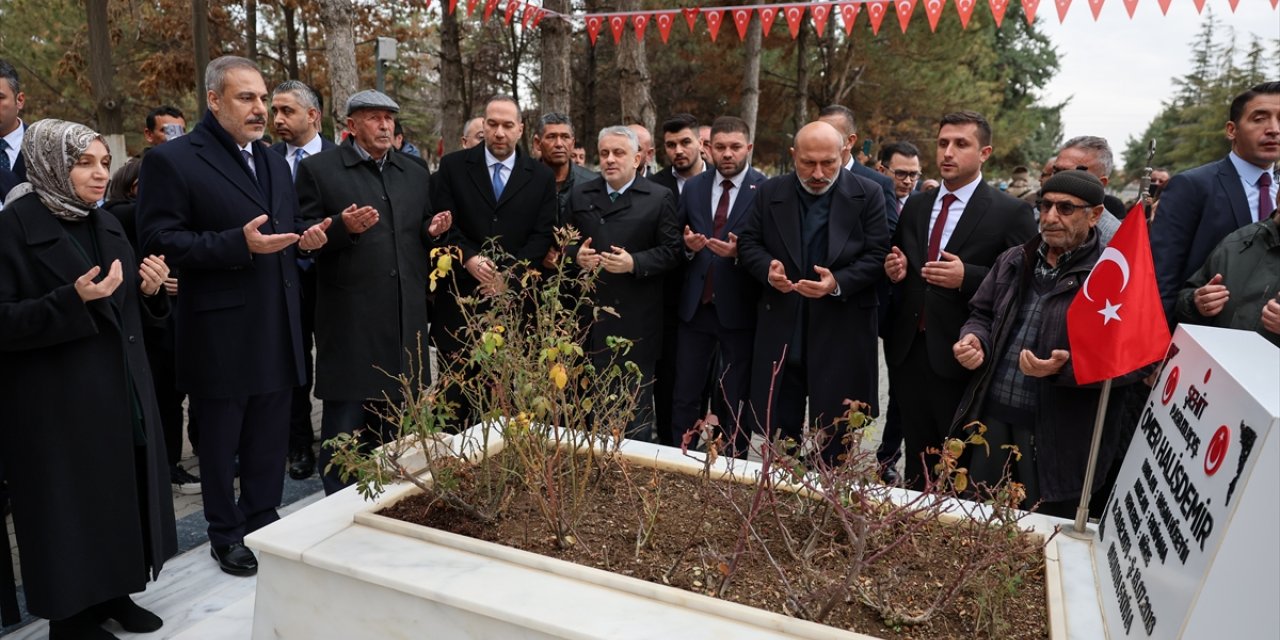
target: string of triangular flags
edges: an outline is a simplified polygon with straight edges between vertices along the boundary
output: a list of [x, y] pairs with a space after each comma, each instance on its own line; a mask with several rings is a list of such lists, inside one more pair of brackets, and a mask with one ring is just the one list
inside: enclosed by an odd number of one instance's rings
[[[673, 25], [682, 17], [691, 33], [695, 33], [699, 16], [703, 19], [710, 39], [715, 42], [727, 15], [735, 27], [740, 40], [745, 40], [752, 15], [758, 15], [764, 36], [768, 36], [775, 21], [780, 16], [785, 20], [792, 39], [796, 39], [807, 12], [815, 31], [823, 34], [832, 15], [839, 15], [844, 34], [850, 34], [860, 13], [866, 13], [872, 34], [878, 34], [884, 19], [891, 12], [896, 15], [901, 31], [905, 33], [918, 4], [923, 3], [930, 30], [934, 32], [948, 0], [838, 0], [740, 6], [685, 7], [679, 9], [573, 14], [560, 13], [520, 0], [484, 0], [481, 21], [489, 21], [499, 6], [503, 7], [504, 24], [511, 24], [517, 13], [524, 28], [536, 28], [546, 16], [584, 24], [592, 46], [596, 44], [600, 33], [607, 24], [616, 45], [630, 23], [636, 40], [643, 40], [649, 23], [655, 23], [663, 44], [668, 42]], [[962, 28], [966, 28], [979, 0], [951, 0], [959, 17]], [[1001, 26], [1011, 0], [986, 0], [997, 27]], [[1033, 23], [1042, 0], [1019, 0], [1028, 24]], [[1055, 6], [1060, 22], [1064, 21], [1073, 0], [1047, 0]], [[1105, 0], [1085, 0], [1097, 21]], [[1121, 0], [1131, 20], [1140, 0]], [[465, 12], [473, 17], [482, 0], [466, 0]], [[450, 14], [455, 13], [459, 0], [442, 0]], [[1166, 15], [1173, 0], [1157, 0], [1162, 13]], [[1202, 13], [1207, 0], [1192, 0], [1197, 11]], [[1227, 0], [1233, 13], [1241, 0]], [[1275, 10], [1280, 0], [1269, 0]]]

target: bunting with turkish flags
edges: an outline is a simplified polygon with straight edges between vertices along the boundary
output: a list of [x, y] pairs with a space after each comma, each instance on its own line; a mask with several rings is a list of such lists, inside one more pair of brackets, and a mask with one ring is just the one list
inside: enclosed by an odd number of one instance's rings
[[1171, 338], [1156, 281], [1144, 209], [1140, 201], [1128, 214], [1113, 238], [1104, 250], [1067, 311], [1067, 328], [1071, 359], [1077, 384], [1084, 385], [1121, 376], [1163, 358]]

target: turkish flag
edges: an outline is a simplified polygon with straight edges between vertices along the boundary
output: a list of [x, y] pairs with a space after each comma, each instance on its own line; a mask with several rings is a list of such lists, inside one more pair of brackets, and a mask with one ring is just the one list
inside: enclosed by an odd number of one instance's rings
[[788, 24], [791, 36], [793, 40], [797, 38], [801, 24], [801, 19], [804, 13], [804, 6], [788, 6], [784, 11], [784, 15]]
[[486, 2], [482, 17], [482, 22], [486, 22], [489, 20], [498, 4], [498, 0], [486, 0]]
[[621, 16], [616, 15], [609, 18], [609, 23], [615, 44], [619, 43], [625, 24], [625, 18]]
[[1095, 22], [1097, 21], [1103, 4], [1105, 0], [1088, 0]]
[[1130, 18], [1132, 19], [1138, 3], [1138, 0], [1124, 0], [1124, 4]]
[[1034, 24], [1035, 17], [1040, 1], [1041, 0], [1022, 0], [1025, 18], [1028, 24], [1030, 25]]
[[1002, 21], [1008, 6], [1008, 0], [989, 0], [989, 4], [997, 29], [1002, 25]]
[[1205, 4], [1205, 0], [1194, 0], [1195, 5], [1198, 13], [1202, 13]]
[[942, 12], [943, 4], [943, 0], [925, 0], [925, 9], [928, 20], [930, 26], [931, 32], [936, 32], [936, 27]]
[[1157, 0], [1162, 10], [1162, 14], [1166, 15], [1170, 4], [1172, 0]]
[[1140, 201], [1126, 217], [1110, 243], [1104, 250], [1068, 309], [1067, 327], [1071, 358], [1077, 383], [1083, 385], [1121, 376], [1163, 358], [1171, 338], [1156, 281], [1145, 214]]
[[777, 7], [770, 7], [766, 6], [758, 9], [762, 28], [762, 34], [765, 38], [770, 34], [771, 27], [775, 20], [778, 11]]
[[1071, 3], [1071, 0], [1055, 0], [1055, 4], [1061, 23], [1065, 21], [1065, 16]]
[[895, 0], [895, 9], [900, 25], [902, 33], [905, 33], [907, 29], [915, 8], [917, 0]]
[[602, 18], [598, 16], [589, 16], [586, 21], [586, 25], [590, 42], [593, 46], [597, 43], [598, 34], [602, 25]]
[[751, 17], [751, 9], [734, 9], [733, 14], [734, 21], [741, 41], [745, 40], [745, 36], [748, 29]]
[[860, 10], [860, 5], [853, 3], [845, 3], [840, 6], [840, 13], [843, 22], [844, 32], [847, 36], [850, 34]]
[[658, 24], [661, 39], [664, 44], [668, 43], [671, 28], [674, 17], [674, 12], [665, 12], [656, 14], [655, 19]]
[[955, 5], [962, 25], [962, 29], [966, 29], [975, 6], [975, 0], [956, 0]]
[[872, 2], [867, 3], [868, 18], [872, 29], [873, 35], [877, 35], [882, 23], [883, 18], [888, 10], [889, 2], [885, 0], [886, 1]]
[[643, 41], [647, 24], [651, 18], [646, 14], [639, 14], [632, 17], [632, 24], [637, 41]]
[[815, 4], [810, 9], [810, 13], [814, 26], [815, 31], [820, 38], [825, 34], [826, 25], [829, 17], [830, 6], [823, 4]]
[[509, 0], [504, 15], [504, 22], [509, 25], [511, 22], [518, 5], [518, 0]]
[[715, 42], [718, 36], [718, 32], [722, 23], [724, 11], [710, 10], [712, 11], [704, 11], [705, 20], [707, 24], [709, 34], [711, 41]]

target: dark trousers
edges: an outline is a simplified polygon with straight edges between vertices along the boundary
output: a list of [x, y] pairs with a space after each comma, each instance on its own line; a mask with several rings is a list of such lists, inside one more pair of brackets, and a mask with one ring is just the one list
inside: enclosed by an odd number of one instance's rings
[[[705, 388], [708, 376], [713, 375], [715, 382], [712, 386], [712, 405], [724, 404], [717, 416], [731, 452], [745, 452], [750, 442], [750, 422], [738, 420], [750, 390], [750, 370], [754, 330], [725, 329], [720, 324], [713, 304], [699, 305], [691, 320], [680, 324], [677, 339], [677, 350], [669, 438], [678, 447], [683, 436], [703, 415]], [[722, 366], [717, 372], [713, 366], [718, 347]], [[655, 393], [655, 402], [662, 406]]]
[[679, 357], [677, 352], [678, 342], [679, 324], [674, 322], [664, 322], [663, 333], [663, 342], [660, 356], [655, 364], [652, 389], [657, 436], [660, 443], [670, 446], [679, 446], [679, 439], [669, 440], [675, 430], [674, 399], [675, 389], [678, 383]]
[[294, 388], [292, 396], [288, 447], [290, 452], [313, 447], [315, 438], [311, 415], [312, 409], [310, 398], [312, 386], [314, 381], [313, 338], [315, 314], [316, 279], [314, 264], [308, 268], [299, 268], [301, 288], [301, 324], [306, 378], [302, 386]]
[[926, 448], [939, 448], [947, 436], [967, 384], [966, 380], [957, 380], [937, 375], [930, 364], [924, 333], [918, 331], [903, 362], [889, 368], [891, 389], [896, 393], [901, 415], [902, 432], [905, 442], [905, 481], [908, 488], [923, 489], [925, 482], [925, 472], [930, 470], [937, 458], [933, 456], [922, 462], [922, 455]]
[[902, 453], [902, 447], [903, 439], [901, 410], [893, 387], [890, 383], [888, 390], [888, 404], [885, 414], [882, 442], [877, 449], [876, 454], [877, 461], [881, 466], [890, 467], [895, 466]]
[[[183, 401], [186, 395], [176, 389], [176, 358], [172, 345], [172, 326], [162, 329], [148, 329], [143, 332], [154, 385], [154, 391], [157, 402], [166, 452], [169, 465], [177, 465], [181, 459], [183, 444]], [[193, 437], [193, 449], [197, 440]]]
[[[216, 546], [240, 542], [245, 535], [278, 519], [276, 508], [281, 504], [292, 390], [286, 390], [244, 397], [224, 398], [190, 398], [190, 411], [201, 427], [199, 451], [204, 509], [210, 542]], [[234, 465], [238, 455], [240, 472], [240, 495], [237, 501], [234, 486]]]
[[376, 446], [381, 443], [384, 435], [390, 433], [389, 428], [380, 414], [386, 409], [386, 403], [381, 401], [344, 401], [324, 400], [321, 424], [321, 446], [318, 458], [318, 462], [326, 495], [331, 495], [354, 483], [354, 478], [343, 482], [339, 468], [327, 469], [332, 457], [332, 449], [322, 444], [342, 434], [350, 434], [361, 430], [361, 441], [366, 446]]

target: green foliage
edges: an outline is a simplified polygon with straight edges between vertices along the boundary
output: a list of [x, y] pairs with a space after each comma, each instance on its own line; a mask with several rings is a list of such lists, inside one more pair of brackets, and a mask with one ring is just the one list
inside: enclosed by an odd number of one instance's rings
[[1225, 125], [1229, 117], [1229, 104], [1234, 97], [1254, 85], [1280, 76], [1280, 38], [1271, 43], [1272, 51], [1268, 52], [1265, 43], [1256, 37], [1251, 38], [1246, 49], [1238, 49], [1235, 31], [1229, 29], [1224, 32], [1210, 12], [1191, 48], [1192, 71], [1171, 81], [1176, 90], [1138, 139], [1132, 137], [1126, 142], [1123, 158], [1125, 175], [1131, 179], [1138, 178], [1146, 165], [1148, 141], [1156, 140], [1157, 151], [1153, 164], [1177, 173], [1222, 158], [1231, 148], [1225, 136]]

